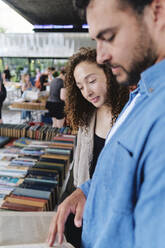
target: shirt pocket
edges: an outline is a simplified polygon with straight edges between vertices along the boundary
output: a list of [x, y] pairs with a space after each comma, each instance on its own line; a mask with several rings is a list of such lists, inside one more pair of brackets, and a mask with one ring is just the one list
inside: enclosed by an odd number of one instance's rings
[[104, 176], [105, 180], [103, 182], [103, 186], [104, 186], [107, 193], [108, 197], [110, 197], [110, 202], [111, 206], [113, 209], [113, 211], [123, 213], [128, 213], [132, 212], [133, 207], [136, 200], [135, 188], [136, 172], [136, 161], [134, 157], [134, 147], [128, 142], [129, 136], [128, 139], [118, 139], [116, 143], [113, 148], [111, 146], [108, 148], [113, 150], [109, 153], [112, 154], [112, 157], [108, 159], [112, 162], [109, 163], [109, 169], [104, 170]]

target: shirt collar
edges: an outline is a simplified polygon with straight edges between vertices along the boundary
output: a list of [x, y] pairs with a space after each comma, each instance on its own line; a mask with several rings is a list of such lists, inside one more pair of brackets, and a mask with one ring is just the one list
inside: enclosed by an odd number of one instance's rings
[[153, 92], [154, 92], [157, 87], [159, 87], [160, 84], [165, 84], [165, 79], [164, 81], [165, 76], [164, 72], [165, 68], [165, 60], [163, 60], [160, 62], [155, 64], [149, 68], [144, 71], [141, 75], [141, 79], [138, 85], [139, 87], [139, 91], [141, 94], [146, 93], [148, 95]]

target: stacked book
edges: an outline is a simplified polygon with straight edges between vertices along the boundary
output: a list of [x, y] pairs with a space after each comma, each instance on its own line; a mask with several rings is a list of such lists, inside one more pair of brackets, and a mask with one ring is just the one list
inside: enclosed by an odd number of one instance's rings
[[0, 157], [0, 204], [2, 204], [6, 196], [10, 194], [14, 189], [16, 187], [23, 182], [23, 178], [26, 176], [28, 168], [26, 167], [11, 166], [11, 164], [12, 160], [17, 158], [18, 157], [18, 153], [13, 153], [15, 154], [9, 153], [8, 154], [8, 149], [4, 149], [3, 152], [1, 150]]
[[[3, 176], [0, 181], [0, 185], [3, 187], [9, 187], [5, 189], [6, 194], [3, 194], [0, 190], [1, 202], [1, 209], [5, 210], [28, 211], [52, 211], [55, 207], [57, 203], [61, 187], [66, 176], [71, 160], [72, 160], [74, 147], [76, 143], [76, 135], [63, 135], [55, 137], [53, 141], [41, 141], [31, 140], [26, 138], [22, 138], [13, 142], [15, 146], [19, 147], [19, 153], [14, 155], [9, 153], [6, 165], [1, 173], [6, 172], [6, 168], [10, 169], [10, 175], [2, 174]], [[2, 183], [6, 180], [6, 184]], [[12, 150], [16, 147], [11, 147]]]

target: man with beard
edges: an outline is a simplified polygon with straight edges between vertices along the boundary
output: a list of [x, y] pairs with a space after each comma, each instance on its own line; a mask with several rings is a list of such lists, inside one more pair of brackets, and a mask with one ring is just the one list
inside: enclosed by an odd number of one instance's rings
[[83, 216], [82, 247], [89, 248], [98, 248], [102, 247], [107, 248], [160, 248], [164, 247], [165, 240], [164, 236], [165, 230], [165, 157], [164, 147], [165, 127], [165, 76], [164, 72], [165, 64], [165, 0], [90, 0], [82, 1], [78, 0], [79, 4], [85, 5], [90, 36], [97, 42], [97, 61], [100, 63], [109, 63], [117, 80], [121, 84], [132, 82], [138, 84], [137, 89], [131, 92], [129, 101], [108, 136], [104, 147], [99, 157], [93, 178], [85, 183], [60, 205], [50, 228], [48, 242], [51, 246], [57, 232], [61, 243], [62, 235], [64, 228], [64, 224], [70, 212], [75, 213], [75, 226], [81, 226]]

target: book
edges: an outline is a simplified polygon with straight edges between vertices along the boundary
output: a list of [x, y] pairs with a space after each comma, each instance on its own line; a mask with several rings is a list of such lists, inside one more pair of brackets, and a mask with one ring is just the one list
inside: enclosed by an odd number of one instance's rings
[[66, 155], [70, 155], [72, 151], [72, 149], [70, 148], [57, 148], [59, 147], [55, 148], [53, 148], [49, 147], [51, 148], [46, 148], [45, 151], [45, 153], [55, 154]]
[[22, 138], [16, 140], [13, 142], [14, 146], [23, 147], [24, 147], [28, 146], [31, 142], [31, 140], [27, 138], [23, 137], [20, 137]]
[[32, 168], [34, 169], [32, 170], [37, 169], [41, 171], [41, 169], [46, 171], [47, 170], [51, 171], [52, 170], [57, 172], [59, 180], [58, 179], [59, 183], [59, 186], [62, 186], [63, 181], [65, 177], [65, 164], [63, 163], [64, 164], [57, 163], [53, 163], [42, 161], [37, 162], [36, 165]]
[[4, 176], [17, 177], [21, 178], [25, 177], [26, 173], [27, 175], [27, 170], [22, 170], [14, 168], [14, 169], [9, 168], [5, 167], [5, 168], [2, 169], [2, 167], [0, 171], [0, 176]]
[[0, 185], [0, 194], [5, 194], [6, 195], [11, 193], [14, 189], [14, 187], [9, 185]]
[[41, 155], [41, 158], [45, 158], [58, 159], [66, 160], [70, 160], [70, 156], [69, 155], [57, 154], [45, 154]]
[[50, 154], [45, 154], [41, 156], [39, 162], [40, 164], [40, 162], [53, 163], [60, 163], [65, 165], [65, 169], [64, 174], [65, 172], [64, 178], [67, 172], [71, 161], [70, 162], [71, 157], [68, 155], [64, 155], [52, 154], [54, 155]]
[[7, 144], [10, 140], [10, 138], [5, 136], [0, 136], [0, 148]]
[[24, 188], [18, 187], [14, 189], [12, 193], [13, 195], [26, 196], [34, 198], [46, 199], [47, 201], [48, 199], [49, 209], [53, 210], [54, 208], [52, 200], [52, 193], [50, 191], [46, 191], [34, 189]]
[[37, 207], [42, 208], [39, 210], [43, 211], [46, 211], [46, 203], [42, 201], [36, 201], [27, 199], [23, 198], [25, 199], [14, 197], [14, 194], [11, 198], [11, 196], [6, 196], [5, 199], [4, 203], [5, 202], [15, 203], [18, 204], [28, 206]]
[[19, 186], [19, 188], [32, 189], [44, 191], [52, 193], [51, 194], [52, 203], [53, 207], [54, 207], [57, 202], [58, 194], [57, 184], [46, 183], [34, 181], [26, 181], [24, 180]]
[[11, 166], [25, 166], [30, 167], [34, 166], [37, 160], [33, 161], [35, 160], [25, 159], [27, 158], [23, 158], [19, 159], [21, 158], [15, 158], [17, 159], [13, 159], [10, 163]]
[[26, 196], [14, 195], [11, 193], [9, 196], [12, 198], [18, 199], [31, 201], [36, 202], [44, 203], [46, 208], [46, 211], [50, 211], [52, 209], [49, 209], [49, 207], [48, 200], [39, 198], [35, 198]]
[[28, 169], [28, 173], [27, 175], [31, 174], [31, 175], [46, 176], [54, 178], [56, 178], [58, 174], [58, 171], [54, 169], [39, 168], [33, 167]]
[[22, 149], [21, 149], [20, 153], [26, 155], [35, 156], [33, 157], [38, 157], [43, 154], [44, 154], [44, 151], [42, 149], [38, 149], [36, 146], [36, 148], [32, 147], [34, 148], [26, 147]]
[[[20, 212], [6, 211], [8, 212], [0, 212], [0, 222], [2, 227], [0, 231], [1, 232], [0, 247], [3, 248], [48, 248], [48, 244], [45, 243], [46, 239], [47, 239], [50, 225], [53, 218], [56, 212]], [[56, 240], [54, 246], [57, 248], [72, 248], [74, 247], [67, 243], [65, 238], [64, 236], [64, 241], [62, 245], [58, 245]]]
[[22, 183], [22, 179], [21, 179], [18, 177], [14, 177], [4, 176], [0, 176], [0, 185], [4, 185], [15, 186], [20, 185], [18, 184]]
[[[48, 244], [44, 243], [40, 243], [36, 244], [35, 243], [33, 244], [27, 244], [15, 245], [3, 246], [0, 248], [49, 248]], [[59, 244], [55, 244], [51, 247], [60, 248], [74, 248], [70, 243], [66, 242], [65, 242], [64, 243], [60, 245]]]
[[28, 212], [37, 211], [43, 211], [42, 207], [32, 206], [30, 206], [22, 204], [15, 203], [6, 201], [5, 201], [1, 204], [1, 208], [4, 209], [8, 210], [21, 211], [30, 211]]
[[31, 182], [35, 181], [33, 182], [49, 183], [57, 185], [58, 183], [58, 179], [59, 178], [55, 179], [49, 177], [46, 177], [42, 176], [44, 177], [38, 176], [40, 177], [36, 176], [34, 177], [33, 175], [33, 177], [29, 175], [24, 179], [25, 183], [26, 181]]

